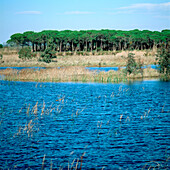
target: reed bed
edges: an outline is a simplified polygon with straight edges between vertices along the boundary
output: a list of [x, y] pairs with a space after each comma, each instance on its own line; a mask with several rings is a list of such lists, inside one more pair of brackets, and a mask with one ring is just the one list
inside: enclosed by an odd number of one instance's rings
[[155, 58], [156, 52], [152, 50], [148, 50], [138, 51], [137, 50], [131, 51], [118, 51], [114, 52], [112, 51], [108, 52], [96, 53], [96, 55], [91, 55], [93, 54], [88, 53], [88, 55], [79, 55], [75, 54], [73, 55], [69, 55], [69, 53], [63, 53], [63, 55], [58, 55], [58, 53], [56, 53], [57, 57], [57, 59], [53, 59], [51, 63], [48, 63], [42, 62], [38, 60], [41, 54], [40, 52], [38, 53], [37, 51], [36, 57], [29, 60], [23, 60], [19, 59], [17, 51], [14, 52], [6, 49], [6, 51], [0, 51], [0, 52], [3, 56], [3, 62], [0, 63], [0, 66], [3, 67], [7, 66], [28, 67], [38, 66], [41, 67], [49, 67], [70, 66], [93, 66], [91, 67], [98, 66], [106, 67], [111, 66], [125, 66], [126, 64], [126, 59], [128, 55], [128, 53], [134, 53], [137, 60], [140, 58], [144, 65], [153, 64], [155, 63]]
[[125, 75], [124, 70], [122, 69], [115, 71], [112, 70], [107, 72], [100, 72], [87, 70], [85, 67], [75, 66], [69, 66], [71, 67], [53, 68], [39, 70], [27, 69], [23, 69], [20, 71], [13, 69], [0, 70], [0, 74], [5, 75], [5, 80], [20, 81], [44, 82], [93, 82], [108, 83], [112, 83], [125, 82], [128, 80], [135, 79], [148, 78], [152, 78], [159, 77], [159, 74], [157, 70], [149, 68], [145, 69], [143, 69], [143, 76], [141, 73], [135, 74]]
[[144, 79], [151, 78], [159, 78], [160, 76], [159, 72], [157, 72], [159, 71], [151, 68], [145, 68], [147, 69], [143, 69], [143, 76], [141, 73], [133, 74], [133, 73], [129, 75], [127, 75], [127, 79], [137, 79], [146, 78]]

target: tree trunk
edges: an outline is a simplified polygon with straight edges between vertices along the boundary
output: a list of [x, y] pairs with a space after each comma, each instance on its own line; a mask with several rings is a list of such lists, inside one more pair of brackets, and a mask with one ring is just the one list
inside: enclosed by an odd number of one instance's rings
[[87, 51], [87, 47], [88, 49], [87, 44], [87, 39], [86, 42], [86, 53]]
[[93, 43], [93, 39], [91, 42], [91, 51], [92, 53]]
[[127, 42], [125, 40], [124, 47], [125, 51], [127, 48]]
[[101, 50], [103, 50], [102, 38], [101, 40], [101, 48], [100, 46]]
[[121, 50], [121, 41], [119, 41], [119, 50]]
[[157, 47], [155, 42], [153, 42], [153, 50], [157, 50]]
[[97, 39], [96, 41], [96, 53], [97, 51]]
[[72, 53], [74, 49], [72, 48], [74, 48], [73, 45], [73, 40], [71, 45], [71, 49]]
[[44, 40], [44, 52], [46, 48], [46, 44]]
[[42, 49], [41, 47], [41, 43], [39, 43], [39, 51], [43, 50]]
[[113, 43], [113, 51], [116, 51], [116, 49]]
[[80, 42], [79, 40], [79, 51], [81, 51]]
[[37, 53], [38, 47], [37, 42], [35, 45], [36, 45], [36, 50], [35, 50]]
[[33, 52], [35, 52], [34, 45], [34, 41], [32, 44], [32, 48]]
[[60, 53], [62, 49], [62, 41], [60, 41]]

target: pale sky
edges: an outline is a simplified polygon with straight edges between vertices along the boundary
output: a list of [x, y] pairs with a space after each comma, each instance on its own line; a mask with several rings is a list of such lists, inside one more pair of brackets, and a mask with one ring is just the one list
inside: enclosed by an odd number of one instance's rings
[[68, 29], [73, 30], [103, 29], [126, 30], [138, 29], [141, 30], [156, 30], [160, 31], [164, 29], [170, 29], [170, 0], [0, 0], [0, 24], [1, 22], [0, 31], [0, 43], [4, 43], [9, 39], [12, 34], [17, 33], [22, 33], [26, 31], [33, 31], [38, 32], [44, 30], [64, 30]]

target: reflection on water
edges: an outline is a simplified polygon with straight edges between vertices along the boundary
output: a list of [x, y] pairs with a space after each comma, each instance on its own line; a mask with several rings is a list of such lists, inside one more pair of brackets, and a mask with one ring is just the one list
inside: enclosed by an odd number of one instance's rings
[[76, 167], [77, 158], [79, 159], [85, 151], [85, 154], [83, 158], [82, 169], [88, 169], [92, 168], [99, 169], [126, 169], [140, 169], [146, 166], [146, 169], [159, 165], [160, 170], [169, 166], [170, 123], [170, 99], [169, 82], [151, 81], [136, 82], [131, 84], [105, 84], [89, 83], [85, 84], [77, 83], [46, 83], [16, 82], [0, 81], [0, 168], [5, 169], [14, 169], [14, 167], [24, 169], [28, 168], [39, 169], [42, 167], [43, 158], [45, 157], [44, 164], [44, 168], [50, 169], [50, 165], [55, 169], [63, 168], [68, 169], [68, 161], [70, 166], [75, 158], [74, 165]]

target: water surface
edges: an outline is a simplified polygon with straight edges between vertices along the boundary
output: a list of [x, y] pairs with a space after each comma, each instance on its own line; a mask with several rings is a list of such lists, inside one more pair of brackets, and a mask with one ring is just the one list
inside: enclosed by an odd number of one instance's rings
[[21, 70], [24, 69], [34, 69], [35, 70], [46, 69], [46, 67], [0, 67], [0, 70], [11, 69]]
[[[86, 69], [98, 71], [100, 72], [101, 71], [106, 71], [106, 72], [111, 70], [118, 71], [119, 69], [123, 69], [127, 67], [86, 67]], [[0, 70], [8, 69], [9, 68], [18, 70], [27, 69], [32, 69], [36, 70], [45, 69], [49, 69], [46, 67], [0, 67]], [[145, 66], [141, 67], [143, 68], [147, 68], [158, 69], [158, 65], [147, 65]], [[53, 68], [58, 68], [58, 69], [62, 67], [50, 67]]]
[[170, 82], [150, 81], [141, 81], [130, 84], [122, 84], [72, 83], [43, 83], [21, 82], [10, 82], [0, 80], [0, 169], [14, 169], [15, 166], [18, 169], [24, 169], [28, 168], [37, 169], [41, 169], [44, 155], [45, 155], [44, 168], [50, 169], [51, 164], [54, 170], [60, 167], [68, 170], [68, 160], [71, 165], [74, 159], [80, 159], [81, 155], [85, 152], [83, 159], [82, 169], [101, 169], [105, 166], [105, 169], [142, 169], [145, 165], [148, 169], [151, 165], [156, 166], [159, 162], [160, 169], [167, 168], [169, 164], [169, 159], [170, 150], [169, 146], [170, 140], [170, 95]]
[[[103, 71], [107, 72], [112, 70], [117, 71], [120, 69], [123, 69], [127, 67], [86, 67], [86, 69], [93, 70], [100, 72]], [[147, 68], [158, 69], [158, 65], [146, 65], [142, 67], [143, 69]]]

